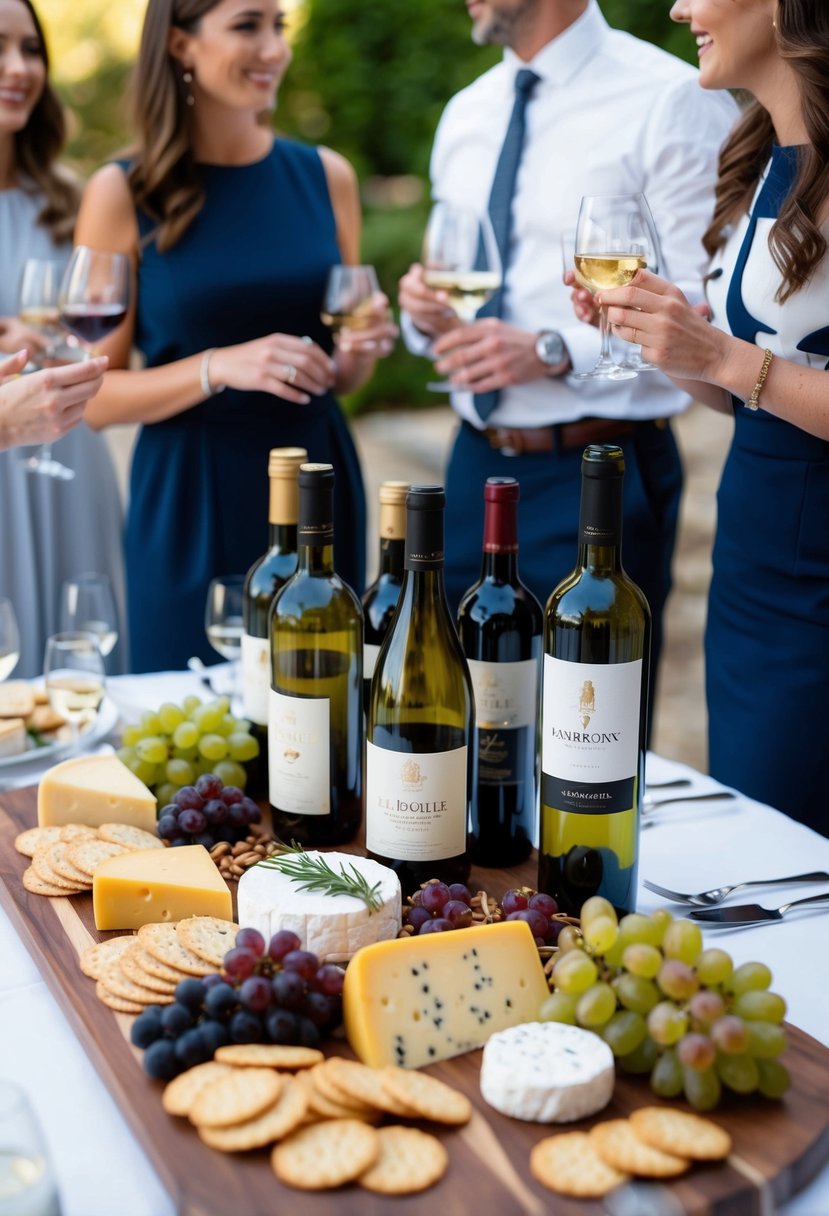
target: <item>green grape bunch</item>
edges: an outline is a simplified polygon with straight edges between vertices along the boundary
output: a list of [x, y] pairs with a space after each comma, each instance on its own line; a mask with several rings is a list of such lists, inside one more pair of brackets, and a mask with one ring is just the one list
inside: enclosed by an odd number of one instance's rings
[[610, 902], [594, 896], [581, 909], [579, 929], [569, 925], [558, 937], [559, 954], [551, 974], [552, 993], [541, 1006], [539, 1020], [571, 1023], [597, 1033], [607, 1042], [623, 1071], [649, 1075], [652, 1090], [664, 1098], [684, 1097], [698, 1111], [712, 1110], [719, 1102], [724, 1088], [739, 1094], [759, 1093], [772, 1100], [783, 1096], [790, 1084], [789, 1072], [779, 1058], [788, 1043], [783, 1023], [787, 1007], [782, 997], [770, 990], [772, 975], [768, 967], [756, 961], [735, 967], [729, 954], [720, 948], [704, 949], [700, 927], [687, 920], [675, 920], [665, 908], [648, 915], [632, 913], [619, 920]]
[[206, 703], [195, 695], [185, 697], [180, 706], [170, 702], [163, 703], [157, 711], [143, 713], [138, 723], [124, 727], [118, 757], [155, 794], [160, 807], [172, 802], [178, 789], [193, 784], [199, 776], [214, 773], [223, 783], [244, 790], [247, 780], [245, 764], [259, 754], [259, 742], [250, 732], [250, 722], [231, 715], [229, 698], [223, 696]]

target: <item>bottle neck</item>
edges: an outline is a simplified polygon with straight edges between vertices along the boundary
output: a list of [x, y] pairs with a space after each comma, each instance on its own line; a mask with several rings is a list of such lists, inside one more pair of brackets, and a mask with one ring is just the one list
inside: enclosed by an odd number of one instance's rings
[[393, 576], [397, 581], [401, 581], [404, 573], [405, 549], [405, 541], [401, 539], [392, 539], [381, 536], [379, 550], [379, 572], [380, 576], [386, 575]]
[[585, 569], [621, 571], [623, 485], [621, 477], [603, 479], [584, 477], [582, 483], [579, 529], [579, 565]]
[[280, 553], [297, 553], [297, 524], [276, 523], [270, 522], [268, 532], [268, 545], [270, 550]]
[[297, 535], [298, 569], [308, 574], [328, 575], [333, 573], [334, 563], [333, 484], [314, 485], [300, 487]]
[[517, 502], [508, 500], [502, 501], [487, 499], [485, 503], [482, 565], [481, 578], [514, 585], [518, 580]]
[[311, 544], [300, 542], [298, 548], [298, 570], [308, 574], [321, 575], [329, 575], [334, 573], [334, 550], [333, 541], [325, 544]]

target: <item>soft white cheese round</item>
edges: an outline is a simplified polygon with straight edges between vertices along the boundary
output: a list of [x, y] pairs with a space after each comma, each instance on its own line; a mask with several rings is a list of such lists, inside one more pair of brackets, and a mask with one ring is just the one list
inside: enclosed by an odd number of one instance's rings
[[614, 1058], [608, 1045], [595, 1034], [575, 1026], [551, 1022], [524, 1024], [493, 1034], [484, 1047], [480, 1079], [481, 1096], [496, 1109], [514, 1118], [545, 1123], [570, 1122], [593, 1114], [606, 1107], [612, 1095], [615, 1077]]
[[239, 926], [259, 929], [266, 941], [279, 930], [292, 930], [300, 937], [304, 949], [314, 952], [322, 962], [341, 962], [349, 960], [357, 950], [376, 941], [395, 938], [401, 928], [401, 889], [398, 877], [391, 869], [372, 860], [336, 852], [317, 853], [308, 851], [308, 858], [324, 856], [329, 866], [337, 872], [344, 866], [349, 874], [355, 866], [371, 888], [378, 883], [379, 910], [371, 912], [363, 900], [349, 895], [331, 895], [301, 890], [298, 881], [265, 864], [258, 864], [247, 870], [239, 880], [237, 896]]

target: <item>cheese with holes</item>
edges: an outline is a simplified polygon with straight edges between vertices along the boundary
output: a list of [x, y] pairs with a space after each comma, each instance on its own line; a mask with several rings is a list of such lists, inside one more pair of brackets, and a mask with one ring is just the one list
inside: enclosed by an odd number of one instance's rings
[[572, 1025], [534, 1022], [513, 1027], [491, 1036], [484, 1049], [480, 1077], [481, 1096], [494, 1108], [514, 1118], [545, 1123], [562, 1123], [581, 1119], [602, 1110], [612, 1098], [615, 1079], [614, 1059], [610, 1047], [596, 1034]]
[[93, 827], [115, 822], [130, 824], [150, 832], [156, 831], [156, 799], [147, 787], [115, 755], [76, 756], [57, 764], [46, 772], [40, 783], [38, 791], [38, 822], [40, 826], [64, 825], [70, 823], [83, 824]]
[[321, 962], [344, 962], [350, 960], [357, 950], [375, 942], [396, 937], [401, 927], [401, 891], [399, 879], [391, 869], [372, 860], [338, 852], [321, 853], [310, 851], [305, 856], [312, 860], [323, 857], [328, 866], [338, 873], [343, 870], [347, 876], [357, 873], [376, 894], [377, 907], [371, 911], [364, 899], [344, 894], [334, 895], [300, 889], [300, 882], [279, 871], [270, 861], [260, 863], [247, 870], [239, 880], [237, 896], [239, 926], [256, 928], [267, 942], [277, 930], [291, 930], [299, 936], [305, 949], [317, 954]]
[[229, 921], [233, 919], [231, 893], [205, 848], [199, 845], [141, 850], [111, 857], [99, 865], [93, 877], [93, 903], [95, 922], [97, 930], [136, 929], [147, 923], [174, 922], [193, 916], [207, 915]]
[[550, 992], [530, 927], [523, 921], [508, 922], [388, 941], [365, 947], [354, 956], [346, 971], [343, 995], [343, 1016], [349, 1042], [361, 1061], [375, 1067], [391, 1064], [413, 1069], [481, 1047], [492, 1033], [536, 1018], [541, 1004]]

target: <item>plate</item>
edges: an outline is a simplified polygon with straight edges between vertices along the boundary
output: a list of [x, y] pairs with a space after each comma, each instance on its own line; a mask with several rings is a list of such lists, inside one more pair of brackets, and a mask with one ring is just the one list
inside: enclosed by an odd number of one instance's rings
[[[39, 747], [30, 744], [29, 749], [21, 754], [0, 759], [0, 770], [8, 770], [50, 759], [57, 759], [69, 752], [71, 744], [66, 740], [56, 740]], [[109, 697], [105, 696], [95, 719], [86, 729], [81, 731], [79, 738], [82, 750], [88, 748], [106, 737], [114, 728], [117, 723], [119, 715], [117, 706]]]

